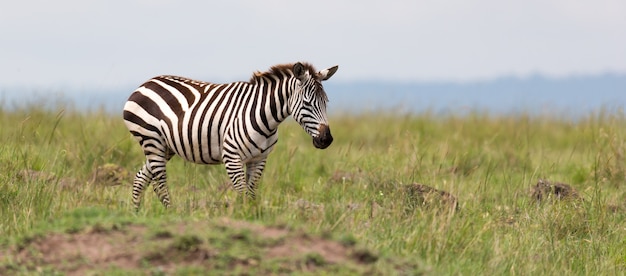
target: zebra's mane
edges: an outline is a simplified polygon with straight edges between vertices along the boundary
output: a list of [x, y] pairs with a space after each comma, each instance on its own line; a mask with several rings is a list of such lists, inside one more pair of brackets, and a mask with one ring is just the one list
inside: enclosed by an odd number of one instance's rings
[[[255, 84], [262, 78], [266, 78], [270, 76], [275, 76], [279, 78], [290, 77], [294, 75], [293, 70], [294, 63], [289, 63], [287, 64], [280, 64], [272, 66], [268, 71], [262, 72], [258, 71], [254, 73], [250, 80], [250, 83]], [[317, 71], [311, 64], [307, 63], [301, 63], [305, 69], [313, 76], [315, 76]]]
[[[280, 79], [287, 77], [291, 77], [294, 75], [293, 71], [294, 63], [288, 63], [286, 64], [280, 64], [272, 66], [268, 71], [262, 72], [258, 71], [254, 73], [249, 82], [252, 84], [257, 84], [261, 79], [270, 77], [274, 76]], [[310, 63], [302, 62], [304, 69], [308, 71], [311, 76], [317, 77], [317, 70]], [[319, 86], [317, 90], [319, 96], [327, 102], [328, 100], [327, 96], [319, 80], [315, 83]]]

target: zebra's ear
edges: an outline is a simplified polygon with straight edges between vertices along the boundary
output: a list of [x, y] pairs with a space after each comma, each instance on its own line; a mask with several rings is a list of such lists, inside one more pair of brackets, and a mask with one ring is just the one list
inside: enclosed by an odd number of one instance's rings
[[294, 74], [296, 78], [297, 78], [301, 81], [304, 81], [306, 78], [306, 73], [307, 73], [303, 65], [299, 62], [298, 62], [294, 64], [293, 69]]
[[324, 70], [322, 70], [319, 72], [318, 73], [319, 78], [323, 80], [323, 81], [327, 80], [335, 74], [335, 73], [338, 69], [338, 65], [334, 66]]

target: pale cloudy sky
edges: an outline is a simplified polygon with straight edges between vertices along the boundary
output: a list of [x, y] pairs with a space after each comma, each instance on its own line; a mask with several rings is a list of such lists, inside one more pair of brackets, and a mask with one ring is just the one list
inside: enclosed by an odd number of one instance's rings
[[463, 81], [484, 80], [506, 75], [523, 76], [542, 74], [555, 77], [584, 74], [626, 73], [626, 0], [513, 0], [509, 1], [487, 0], [462, 1], [444, 0], [331, 1], [327, 0], [304, 1], [282, 0], [260, 1], [251, 0], [214, 2], [213, 1], [133, 0], [86, 1], [82, 0], [25, 1], [4, 1], [0, 6], [0, 86], [27, 86], [31, 87], [72, 86], [104, 88], [138, 84], [157, 74], [175, 74], [211, 81], [247, 80], [253, 71], [266, 69], [274, 64], [301, 60], [310, 62], [320, 69], [337, 64], [341, 67], [334, 79], [349, 81], [370, 79], [412, 81]]

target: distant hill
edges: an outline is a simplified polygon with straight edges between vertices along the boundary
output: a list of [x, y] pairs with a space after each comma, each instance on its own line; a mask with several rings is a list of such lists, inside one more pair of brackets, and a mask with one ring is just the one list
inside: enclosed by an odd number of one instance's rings
[[[329, 81], [324, 84], [330, 99], [329, 113], [333, 114], [354, 113], [373, 111], [387, 111], [417, 113], [428, 111], [439, 113], [448, 113], [463, 114], [473, 110], [495, 114], [505, 114], [523, 112], [575, 116], [599, 110], [603, 108], [611, 110], [622, 110], [626, 104], [626, 75], [613, 74], [590, 76], [579, 76], [563, 78], [548, 78], [537, 75], [526, 78], [505, 77], [487, 81], [460, 83], [446, 82], [414, 82], [360, 81], [347, 82]], [[31, 104], [41, 104], [49, 106], [66, 106], [83, 111], [103, 110], [118, 115], [125, 101], [137, 85], [129, 85], [128, 87], [93, 90], [89, 89], [50, 89], [0, 88], [0, 100], [4, 109]]]
[[400, 110], [406, 112], [423, 112], [427, 110], [440, 113], [465, 113], [469, 111], [482, 111], [496, 114], [525, 112], [549, 114], [577, 114], [586, 113], [603, 108], [623, 108], [626, 104], [626, 75], [606, 74], [595, 76], [581, 76], [553, 79], [540, 76], [525, 78], [504, 77], [489, 81], [462, 83], [441, 82], [405, 83], [368, 81], [364, 82], [338, 83], [328, 82], [325, 87], [331, 101], [331, 110], [337, 108], [352, 112], [379, 110]]

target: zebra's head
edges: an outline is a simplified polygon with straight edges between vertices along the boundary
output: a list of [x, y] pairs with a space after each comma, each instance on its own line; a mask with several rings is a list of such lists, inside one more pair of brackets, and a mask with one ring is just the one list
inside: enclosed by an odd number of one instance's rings
[[333, 140], [328, 123], [326, 111], [326, 107], [328, 99], [321, 82], [327, 80], [337, 71], [338, 66], [331, 67], [327, 69], [316, 72], [310, 72], [311, 66], [306, 66], [298, 62], [293, 67], [293, 72], [297, 80], [295, 90], [289, 100], [292, 116], [312, 138], [313, 144], [316, 148], [323, 149], [327, 148]]

